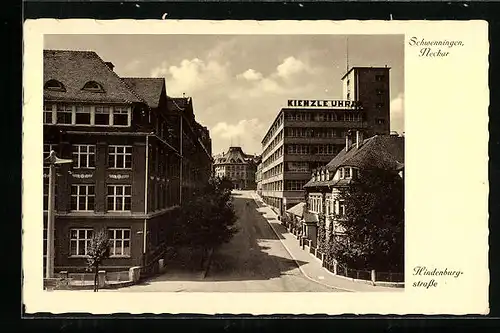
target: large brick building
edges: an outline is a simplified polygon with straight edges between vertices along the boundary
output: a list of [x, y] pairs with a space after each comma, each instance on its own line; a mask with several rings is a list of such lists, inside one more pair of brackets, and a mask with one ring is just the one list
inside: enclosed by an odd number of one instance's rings
[[[55, 270], [78, 271], [86, 267], [86, 251], [92, 234], [101, 227], [107, 230], [112, 244], [109, 258], [104, 261], [102, 268], [106, 270], [125, 270], [133, 266], [147, 266], [157, 258], [165, 248], [163, 241], [170, 215], [183, 201], [188, 199], [192, 188], [205, 182], [210, 175], [212, 165], [210, 136], [207, 129], [196, 122], [191, 98], [171, 98], [167, 96], [164, 79], [152, 78], [122, 78], [115, 73], [113, 64], [102, 60], [95, 52], [83, 51], [44, 50], [44, 108], [43, 112], [44, 130], [44, 158], [53, 149], [60, 158], [72, 159], [73, 163], [57, 166], [55, 201]], [[44, 209], [48, 208], [48, 168], [44, 167]], [[47, 211], [44, 212], [44, 223], [46, 228]]]
[[343, 95], [341, 100], [289, 100], [286, 107], [282, 108], [262, 140], [262, 165], [260, 173], [261, 195], [264, 201], [275, 208], [280, 214], [289, 208], [304, 200], [304, 191], [303, 186], [309, 181], [312, 170], [324, 166], [344, 147], [347, 130], [360, 130], [366, 138], [378, 134], [389, 134], [390, 118], [389, 67], [353, 67], [342, 78]]

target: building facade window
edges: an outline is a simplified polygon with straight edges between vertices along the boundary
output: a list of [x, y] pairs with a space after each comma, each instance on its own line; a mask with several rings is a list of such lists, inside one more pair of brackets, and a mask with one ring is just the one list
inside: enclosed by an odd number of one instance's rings
[[95, 185], [84, 185], [80, 184], [78, 185], [72, 185], [71, 190], [71, 211], [94, 211], [95, 203]]
[[96, 106], [95, 108], [95, 112], [94, 121], [95, 125], [106, 126], [107, 126], [111, 124], [110, 119], [110, 108], [106, 106]]
[[345, 216], [346, 212], [346, 208], [344, 200], [339, 200], [339, 209], [338, 214], [341, 216]]
[[70, 256], [77, 257], [82, 257], [87, 256], [90, 247], [90, 243], [93, 235], [93, 229], [87, 228], [82, 229], [70, 229]]
[[131, 185], [108, 185], [107, 206], [107, 211], [130, 211], [131, 207]]
[[73, 151], [72, 151], [74, 167], [77, 168], [95, 168], [95, 145], [80, 144], [76, 145], [73, 145]]
[[91, 110], [90, 106], [83, 106], [79, 105], [75, 107], [75, 124], [80, 125], [91, 125]]
[[113, 125], [118, 126], [128, 126], [129, 124], [129, 112], [128, 107], [121, 107], [115, 106], [113, 109]]
[[344, 178], [346, 179], [350, 179], [351, 177], [351, 168], [347, 168], [349, 167], [345, 168], [344, 169]]
[[108, 167], [114, 169], [131, 169], [132, 151], [132, 146], [116, 145], [110, 145], [108, 155]]
[[61, 104], [57, 104], [57, 123], [60, 124], [72, 124], [72, 118], [73, 112], [72, 107], [71, 105]]
[[53, 124], [54, 119], [55, 121], [53, 114], [53, 104], [47, 103], [45, 103], [44, 106], [44, 115], [43, 120], [44, 124]]
[[130, 240], [131, 230], [128, 228], [123, 229], [123, 228], [113, 228], [108, 230], [108, 235], [110, 242], [110, 257], [130, 257]]

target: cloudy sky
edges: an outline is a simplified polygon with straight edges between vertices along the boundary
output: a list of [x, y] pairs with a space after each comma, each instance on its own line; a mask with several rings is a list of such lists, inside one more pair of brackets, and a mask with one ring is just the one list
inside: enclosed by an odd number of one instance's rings
[[404, 131], [403, 111], [404, 89], [404, 35], [347, 36], [333, 35], [45, 35], [45, 49], [93, 50], [104, 60], [113, 62], [117, 75], [135, 77], [165, 77], [167, 94], [174, 97], [184, 94], [193, 98], [196, 119], [210, 129], [214, 153], [226, 151], [230, 145], [240, 145], [247, 154], [261, 154], [261, 140], [281, 108], [285, 106], [288, 99], [341, 99], [341, 78], [346, 71], [348, 50], [349, 66], [387, 66], [391, 68], [391, 129], [400, 132]]

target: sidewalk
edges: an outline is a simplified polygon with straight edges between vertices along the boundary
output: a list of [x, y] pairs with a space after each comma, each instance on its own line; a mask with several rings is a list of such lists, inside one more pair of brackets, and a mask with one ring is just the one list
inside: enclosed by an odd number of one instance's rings
[[263, 213], [263, 216], [268, 222], [274, 231], [279, 237], [282, 243], [294, 260], [308, 263], [300, 266], [299, 265], [300, 272], [309, 279], [321, 284], [331, 287], [342, 289], [346, 291], [381, 292], [402, 292], [405, 288], [400, 288], [377, 286], [362, 282], [355, 281], [334, 275], [326, 269], [322, 267], [320, 260], [316, 258], [308, 252], [302, 249], [297, 238], [284, 227], [277, 218], [277, 214], [270, 207], [266, 205], [255, 192], [253, 197], [258, 207], [258, 211]]

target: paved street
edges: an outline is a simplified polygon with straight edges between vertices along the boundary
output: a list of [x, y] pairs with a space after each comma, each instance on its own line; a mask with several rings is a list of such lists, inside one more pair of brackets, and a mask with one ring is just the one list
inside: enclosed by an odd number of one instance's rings
[[253, 191], [239, 191], [234, 193], [234, 207], [239, 218], [237, 223], [239, 231], [229, 243], [225, 244], [213, 254], [212, 261], [205, 278], [200, 274], [172, 272], [168, 272], [145, 283], [120, 290], [125, 291], [163, 291], [168, 292], [179, 291], [210, 292], [214, 291], [225, 292], [302, 292], [313, 291], [320, 292], [341, 291], [310, 280], [303, 275], [297, 266], [306, 263], [302, 261], [294, 261], [263, 215], [253, 197]]
[[161, 292], [274, 292], [321, 292], [372, 291], [401, 291], [401, 288], [375, 287], [368, 284], [356, 282], [333, 275], [322, 268], [320, 262], [306, 251], [302, 250], [294, 236], [287, 232], [286, 228], [281, 225], [272, 209], [261, 202], [253, 191], [235, 191], [233, 197], [234, 206], [238, 217], [237, 225], [240, 230], [229, 243], [225, 244], [213, 254], [210, 266], [207, 271], [190, 271], [182, 268], [167, 266], [167, 273], [137, 285], [121, 289], [119, 291], [144, 292], [148, 291]]

